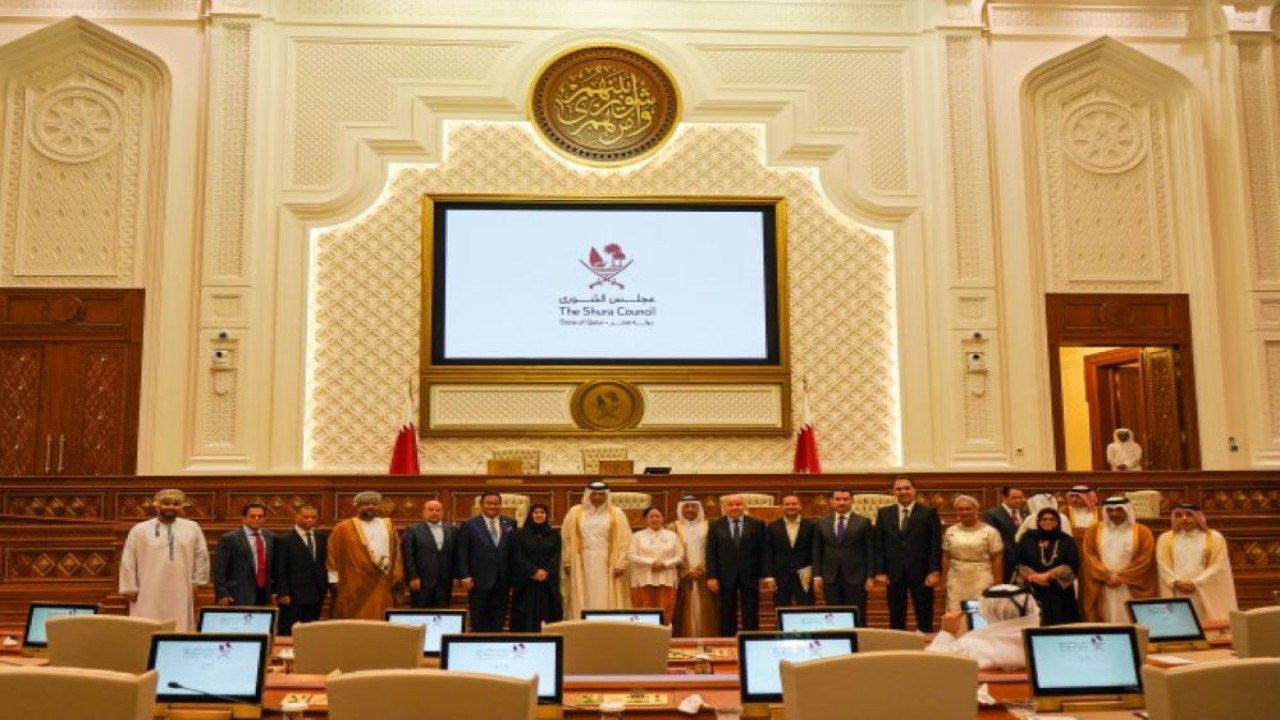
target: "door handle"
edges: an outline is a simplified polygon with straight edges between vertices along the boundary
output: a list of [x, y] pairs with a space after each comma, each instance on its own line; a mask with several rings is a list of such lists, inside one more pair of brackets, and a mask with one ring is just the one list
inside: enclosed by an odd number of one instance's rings
[[64, 457], [66, 441], [65, 434], [60, 433], [59, 438], [58, 457], [56, 470], [58, 474], [62, 474], [64, 470]]
[[44, 464], [44, 472], [46, 475], [50, 474], [51, 465], [52, 445], [52, 434], [46, 434], [46, 452]]

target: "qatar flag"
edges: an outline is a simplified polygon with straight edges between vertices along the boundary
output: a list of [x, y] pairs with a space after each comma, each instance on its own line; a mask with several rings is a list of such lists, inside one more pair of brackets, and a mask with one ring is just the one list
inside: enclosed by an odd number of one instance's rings
[[412, 419], [412, 389], [410, 388], [405, 407], [405, 422], [401, 427], [396, 437], [390, 461], [389, 474], [394, 475], [420, 475], [420, 469], [416, 429]]
[[793, 472], [813, 474], [821, 473], [821, 469], [817, 445], [815, 428], [810, 413], [807, 395], [807, 383], [802, 382], [801, 393], [801, 407], [800, 426], [796, 438]]

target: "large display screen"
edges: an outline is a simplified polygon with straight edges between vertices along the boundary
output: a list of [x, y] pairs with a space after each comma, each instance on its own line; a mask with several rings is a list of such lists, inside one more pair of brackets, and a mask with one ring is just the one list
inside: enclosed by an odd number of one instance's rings
[[435, 365], [580, 365], [607, 364], [690, 365], [780, 365], [780, 277], [783, 270], [785, 212], [783, 199], [693, 201], [634, 199], [570, 200], [551, 199], [505, 200], [430, 197], [424, 205], [429, 272], [426, 278], [431, 363]]

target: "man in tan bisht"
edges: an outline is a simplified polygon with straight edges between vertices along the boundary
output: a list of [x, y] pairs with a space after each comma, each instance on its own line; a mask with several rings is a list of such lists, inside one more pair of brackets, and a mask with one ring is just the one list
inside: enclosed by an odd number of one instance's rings
[[391, 520], [378, 516], [383, 497], [375, 491], [366, 491], [355, 495], [356, 516], [340, 521], [329, 535], [327, 556], [328, 578], [333, 592], [332, 617], [336, 619], [359, 619], [382, 620], [386, 609], [394, 608], [394, 598], [403, 581], [403, 570], [399, 553], [399, 543]]
[[611, 505], [608, 484], [596, 480], [588, 485], [581, 504], [571, 507], [562, 524], [562, 591], [566, 619], [580, 619], [583, 609], [620, 609], [630, 607], [630, 583], [628, 575], [631, 529], [625, 511]]
[[1157, 597], [1158, 583], [1154, 536], [1147, 527], [1137, 522], [1132, 504], [1124, 495], [1105, 500], [1103, 521], [1089, 527], [1085, 532], [1081, 556], [1081, 571], [1079, 575], [1079, 603], [1083, 619], [1087, 622], [1129, 623], [1125, 600]]
[[667, 526], [677, 533], [685, 550], [685, 557], [679, 568], [680, 580], [677, 593], [675, 616], [672, 620], [674, 635], [678, 637], [710, 637], [716, 634], [718, 626], [718, 597], [707, 587], [706, 566], [706, 548], [709, 524], [705, 517], [703, 506], [696, 496], [686, 495], [680, 499], [677, 510], [677, 519]]

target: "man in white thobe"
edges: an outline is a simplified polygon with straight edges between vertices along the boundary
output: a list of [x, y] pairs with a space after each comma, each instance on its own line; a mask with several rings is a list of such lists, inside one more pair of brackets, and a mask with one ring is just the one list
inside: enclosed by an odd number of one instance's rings
[[630, 607], [630, 583], [627, 576], [631, 534], [630, 524], [625, 512], [611, 505], [607, 483], [597, 481], [588, 485], [581, 504], [569, 509], [562, 526], [563, 568], [562, 591], [564, 595], [566, 619], [578, 619], [583, 609], [620, 609]]
[[176, 489], [165, 489], [156, 493], [153, 500], [158, 517], [137, 524], [128, 532], [121, 558], [119, 591], [129, 602], [130, 616], [173, 621], [177, 632], [194, 632], [194, 594], [197, 588], [208, 583], [210, 566], [206, 539], [198, 523], [178, 516], [185, 502], [185, 493]]

